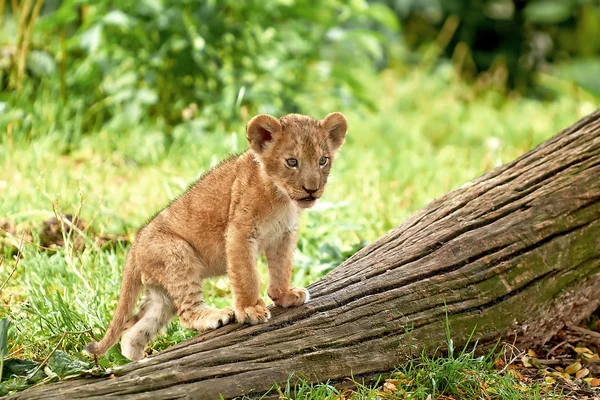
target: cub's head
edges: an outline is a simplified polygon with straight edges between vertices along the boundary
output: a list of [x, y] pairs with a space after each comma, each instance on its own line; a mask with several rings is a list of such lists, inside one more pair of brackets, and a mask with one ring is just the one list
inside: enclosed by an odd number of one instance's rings
[[247, 136], [251, 150], [259, 161], [267, 175], [271, 178], [275, 185], [287, 194], [291, 200], [303, 208], [310, 208], [322, 195], [335, 154], [344, 142], [347, 130], [347, 121], [343, 114], [335, 112], [320, 120], [316, 120], [310, 117], [298, 114], [291, 114], [278, 119], [269, 115], [262, 114], [255, 117], [250, 121], [247, 127]]

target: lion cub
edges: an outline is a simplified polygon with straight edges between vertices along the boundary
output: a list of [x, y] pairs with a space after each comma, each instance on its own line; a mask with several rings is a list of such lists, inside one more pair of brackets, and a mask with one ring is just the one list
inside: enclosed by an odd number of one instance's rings
[[[300, 306], [310, 299], [307, 289], [291, 287], [292, 258], [297, 242], [298, 219], [302, 210], [311, 207], [322, 196], [335, 153], [344, 142], [347, 130], [347, 119], [340, 113], [331, 113], [320, 121], [300, 114], [290, 114], [280, 119], [267, 115], [258, 115], [249, 122], [246, 132], [250, 150], [223, 162], [204, 176], [185, 193], [157, 215], [139, 231], [127, 257], [119, 300], [114, 316], [103, 339], [88, 344], [83, 351], [99, 356], [117, 342], [122, 332], [122, 352], [129, 360], [143, 359], [145, 347], [172, 318], [176, 313], [184, 327], [200, 331], [218, 328], [235, 320], [255, 324], [266, 322], [271, 315], [260, 295], [260, 279], [256, 266], [258, 256], [263, 252], [266, 256], [269, 274], [268, 295], [276, 305], [284, 307]], [[203, 279], [228, 273], [233, 293], [233, 308], [215, 309], [206, 307], [203, 301], [202, 286]], [[146, 288], [138, 313], [131, 316], [143, 284]]]

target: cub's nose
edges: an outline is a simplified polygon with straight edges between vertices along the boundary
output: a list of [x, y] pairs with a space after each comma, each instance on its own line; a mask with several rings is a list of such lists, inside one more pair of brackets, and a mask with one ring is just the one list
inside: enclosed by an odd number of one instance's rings
[[303, 189], [310, 195], [311, 195], [318, 191], [319, 189], [318, 187], [315, 189], [308, 188], [304, 186], [303, 185]]

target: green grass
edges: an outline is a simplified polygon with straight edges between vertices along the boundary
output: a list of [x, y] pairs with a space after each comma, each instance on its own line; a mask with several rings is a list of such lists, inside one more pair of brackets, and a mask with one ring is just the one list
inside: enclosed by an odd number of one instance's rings
[[466, 350], [457, 355], [435, 356], [422, 355], [420, 359], [412, 361], [386, 377], [380, 377], [373, 382], [367, 383], [350, 378], [352, 389], [338, 389], [331, 383], [311, 385], [305, 377], [292, 376], [284, 386], [275, 386], [270, 393], [277, 393], [283, 399], [321, 400], [326, 399], [349, 399], [358, 400], [395, 399], [424, 400], [440, 398], [445, 395], [447, 399], [494, 399], [503, 400], [560, 398], [551, 386], [542, 387], [538, 384], [527, 385], [517, 380], [509, 373], [501, 373], [494, 368], [495, 358], [493, 352], [483, 356], [477, 356], [474, 350]]
[[[50, 252], [40, 251], [38, 236], [42, 222], [56, 213], [78, 214], [96, 232], [132, 235], [145, 220], [186, 188], [187, 184], [228, 154], [246, 150], [243, 125], [234, 132], [205, 133], [191, 125], [176, 130], [169, 142], [161, 132], [159, 122], [149, 121], [126, 132], [103, 131], [89, 136], [75, 129], [69, 147], [65, 147], [65, 136], [50, 126], [35, 128], [49, 132], [34, 141], [12, 140], [3, 133], [0, 145], [0, 219], [17, 225], [17, 231], [32, 229], [32, 238], [26, 237], [20, 262], [1, 294], [0, 318], [12, 319], [7, 349], [9, 356], [42, 361], [54, 350], [63, 351], [72, 358], [86, 360], [79, 352], [90, 337], [85, 332], [63, 335], [63, 331], [82, 332], [92, 327], [95, 335], [102, 336], [116, 305], [126, 247], [104, 248], [90, 246], [81, 252], [69, 246]], [[371, 84], [378, 107], [377, 111], [339, 109], [349, 118], [349, 136], [336, 162], [322, 203], [303, 215], [295, 264], [294, 284], [304, 286], [320, 278], [363, 245], [379, 237], [433, 199], [518, 156], [597, 108], [599, 101], [576, 88], [558, 86], [556, 98], [544, 102], [517, 96], [507, 96], [492, 90], [475, 92], [471, 87], [454, 80], [451, 68], [443, 65], [431, 73], [409, 70], [402, 74], [386, 72]], [[400, 368], [398, 373], [411, 377], [414, 398], [424, 398], [426, 393], [440, 393], [441, 376], [475, 382], [497, 380], [496, 390], [503, 388], [505, 376], [497, 376], [489, 369], [489, 361], [465, 352], [456, 358], [422, 359]], [[206, 301], [219, 307], [229, 304], [231, 298], [226, 278], [206, 282]], [[194, 335], [174, 321], [150, 349], [157, 352]], [[8, 276], [15, 265], [14, 248], [20, 242], [20, 235], [4, 234], [2, 246], [5, 260], [0, 269], [0, 283]], [[116, 346], [101, 362], [105, 367], [124, 363]], [[332, 110], [324, 108], [332, 102], [327, 102], [300, 111], [319, 117]], [[39, 114], [52, 113], [55, 107], [40, 100]], [[313, 390], [325, 392], [332, 389], [326, 385]], [[265, 267], [261, 265], [264, 287], [266, 278]], [[522, 398], [513, 392], [505, 398]]]
[[448, 351], [444, 354], [430, 354], [423, 352], [419, 358], [412, 360], [387, 376], [380, 376], [369, 382], [360, 381], [352, 377], [348, 377], [349, 389], [338, 389], [329, 382], [313, 385], [306, 376], [292, 374], [284, 386], [276, 385], [268, 393], [277, 393], [281, 399], [295, 399], [310, 400], [333, 399], [371, 400], [388, 399], [427, 400], [440, 398], [449, 399], [486, 399], [509, 400], [525, 399], [530, 400], [560, 398], [559, 392], [551, 385], [533, 383], [528, 385], [517, 379], [511, 372], [499, 371], [495, 366], [500, 355], [504, 353], [495, 347], [483, 353], [477, 349], [477, 343], [472, 343], [469, 339], [462, 349], [454, 349], [449, 323], [446, 315], [446, 341], [444, 346]]

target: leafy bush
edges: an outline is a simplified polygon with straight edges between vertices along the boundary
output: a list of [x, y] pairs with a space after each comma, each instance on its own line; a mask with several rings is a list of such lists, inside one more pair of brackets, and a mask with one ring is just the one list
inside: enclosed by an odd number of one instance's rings
[[[367, 102], [368, 96], [360, 75], [370, 71], [374, 61], [383, 58], [382, 36], [369, 28], [377, 26], [396, 29], [396, 18], [385, 6], [358, 1], [328, 0], [315, 3], [307, 0], [246, 1], [228, 0], [153, 0], [97, 1], [63, 0], [53, 9], [49, 5], [42, 13], [32, 39], [32, 50], [28, 54], [28, 78], [19, 96], [13, 96], [14, 87], [8, 86], [4, 92], [12, 94], [5, 106], [9, 112], [0, 122], [5, 125], [12, 121], [15, 130], [31, 136], [45, 133], [35, 131], [34, 121], [19, 121], [29, 114], [37, 114], [28, 118], [47, 118], [43, 126], [58, 124], [63, 130], [77, 120], [79, 131], [86, 132], [106, 128], [114, 132], [135, 126], [148, 117], [155, 118], [167, 132], [185, 120], [194, 120], [194, 129], [214, 128], [223, 123], [225, 128], [259, 111], [277, 114], [297, 111], [320, 104], [322, 94], [348, 102], [358, 99]], [[45, 112], [36, 109], [36, 101], [42, 100]], [[324, 93], [323, 84], [334, 92]]]

